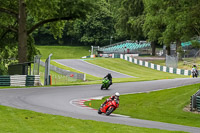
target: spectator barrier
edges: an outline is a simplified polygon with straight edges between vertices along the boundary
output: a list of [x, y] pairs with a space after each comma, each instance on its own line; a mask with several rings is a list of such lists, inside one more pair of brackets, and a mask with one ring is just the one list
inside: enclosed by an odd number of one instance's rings
[[200, 112], [200, 90], [198, 90], [195, 94], [191, 96], [190, 103], [190, 111], [198, 110], [196, 111]]
[[[50, 70], [54, 71], [58, 73], [69, 77], [73, 77], [75, 79], [79, 79], [85, 81], [86, 79], [86, 75], [82, 73], [70, 72], [72, 71], [65, 70], [52, 65], [50, 65]], [[40, 65], [43, 66], [45, 66], [45, 63], [41, 61], [40, 60]]]
[[40, 80], [40, 76], [38, 75], [5, 75], [5, 76], [3, 75], [1, 76], [0, 77], [0, 86], [37, 86], [41, 85]]
[[139, 60], [132, 57], [126, 55], [120, 54], [120, 58], [133, 63], [143, 66], [148, 67], [152, 69], [154, 69], [160, 71], [171, 73], [175, 74], [186, 75], [188, 76], [191, 75], [191, 70], [187, 70], [175, 68], [163, 66], [151, 63], [150, 63], [146, 61]]

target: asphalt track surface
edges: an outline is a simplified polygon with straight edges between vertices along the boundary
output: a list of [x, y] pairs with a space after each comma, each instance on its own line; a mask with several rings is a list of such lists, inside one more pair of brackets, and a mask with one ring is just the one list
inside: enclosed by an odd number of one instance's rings
[[109, 73], [111, 73], [113, 78], [133, 78], [133, 76], [131, 76], [124, 74], [111, 70], [105, 68], [92, 64], [80, 59], [58, 59], [60, 60], [53, 60], [56, 61], [56, 62], [69, 67], [80, 71], [97, 77], [102, 77], [102, 78]]
[[200, 79], [198, 78], [192, 79], [194, 78], [187, 78], [185, 79], [170, 79], [153, 81], [137, 82], [119, 83], [115, 83], [111, 86], [109, 90], [100, 90], [100, 84], [94, 85], [71, 86], [53, 87], [47, 87], [27, 88], [5, 89], [0, 89], [0, 105], [10, 106], [15, 108], [31, 110], [38, 112], [46, 113], [50, 114], [66, 116], [75, 118], [91, 120], [102, 121], [112, 123], [116, 123], [128, 125], [133, 126], [162, 129], [180, 131], [184, 131], [196, 133], [199, 133], [200, 128], [178, 125], [152, 121], [131, 118], [124, 116], [120, 116], [113, 114], [109, 116], [101, 115], [97, 114], [97, 111], [86, 107], [82, 107], [81, 101], [95, 97], [111, 95], [118, 91], [120, 94], [135, 93], [139, 93], [151, 91], [155, 91], [163, 89], [169, 89], [173, 87], [183, 86], [190, 84], [199, 83]]

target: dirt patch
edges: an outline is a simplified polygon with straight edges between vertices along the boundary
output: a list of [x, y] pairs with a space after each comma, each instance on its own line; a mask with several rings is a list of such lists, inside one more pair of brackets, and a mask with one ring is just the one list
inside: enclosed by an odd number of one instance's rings
[[182, 111], [189, 112], [197, 114], [200, 114], [200, 112], [196, 111], [198, 110], [190, 111], [190, 105], [188, 105], [182, 109], [184, 110]]

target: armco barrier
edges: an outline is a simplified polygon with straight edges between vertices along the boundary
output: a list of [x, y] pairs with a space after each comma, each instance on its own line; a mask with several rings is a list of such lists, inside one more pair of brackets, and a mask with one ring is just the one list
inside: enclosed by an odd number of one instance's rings
[[196, 103], [197, 111], [200, 112], [200, 96], [196, 96]]
[[[200, 111], [200, 105], [199, 100], [200, 94], [200, 90], [198, 90], [195, 94], [191, 96], [190, 103], [190, 111], [196, 110], [197, 109], [197, 105], [199, 109], [197, 110]], [[198, 104], [197, 102], [198, 100]]]
[[196, 103], [197, 111], [200, 112], [200, 96], [196, 96]]
[[[153, 69], [160, 71], [171, 73], [176, 74], [184, 75], [188, 76], [191, 75], [191, 70], [187, 70], [175, 68], [164, 66], [159, 65], [147, 62], [148, 61], [144, 61], [137, 59], [136, 59], [130, 56], [130, 55], [137, 56], [139, 55], [137, 54], [124, 54], [126, 55], [122, 54], [107, 54], [108, 57], [116, 58], [120, 58], [133, 63], [136, 64], [147, 67]], [[90, 58], [89, 56], [85, 56], [84, 58]], [[199, 72], [200, 74], [200, 69]], [[105, 53], [104, 55], [106, 55]]]
[[0, 76], [0, 86], [10, 86], [10, 76], [4, 75], [6, 76], [2, 75], [4, 76]]
[[[126, 55], [120, 54], [120, 58], [133, 63], [143, 66], [148, 67], [152, 69], [158, 70], [161, 71], [175, 74], [186, 75], [191, 75], [191, 70], [186, 70], [174, 68], [170, 67], [162, 66], [151, 63], [150, 63], [146, 61], [139, 60], [132, 57], [130, 57]], [[112, 56], [115, 57], [117, 56]]]
[[0, 86], [39, 86], [41, 84], [40, 81], [40, 76], [38, 75], [8, 75], [4, 76], [0, 76]]
[[[86, 78], [86, 75], [82, 73], [78, 73], [65, 70], [52, 65], [50, 65], [50, 70], [54, 71], [60, 74], [65, 75], [69, 77], [71, 76], [69, 75], [73, 75], [73, 78], [78, 79], [84, 80], [85, 82]], [[40, 60], [40, 65], [43, 66], [45, 66], [45, 63], [41, 61]]]

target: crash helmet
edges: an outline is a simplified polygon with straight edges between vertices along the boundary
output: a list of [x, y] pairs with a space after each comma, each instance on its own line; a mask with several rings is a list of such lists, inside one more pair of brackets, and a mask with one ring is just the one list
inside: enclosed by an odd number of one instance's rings
[[121, 95], [117, 92], [116, 91], [115, 96], [119, 96], [118, 97]]

